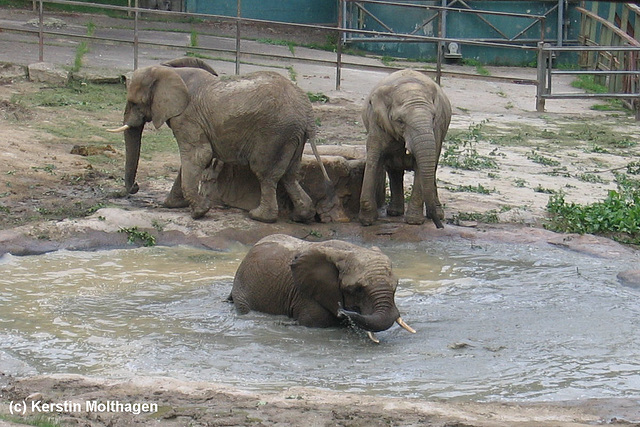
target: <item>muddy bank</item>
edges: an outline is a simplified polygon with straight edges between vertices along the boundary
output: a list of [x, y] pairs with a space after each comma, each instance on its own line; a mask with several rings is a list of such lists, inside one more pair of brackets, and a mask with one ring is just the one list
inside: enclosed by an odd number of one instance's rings
[[362, 426], [412, 425], [445, 426], [544, 426], [567, 427], [603, 424], [612, 425], [628, 425], [639, 419], [635, 400], [593, 400], [575, 403], [527, 404], [452, 402], [431, 402], [415, 399], [381, 398], [303, 388], [288, 388], [279, 393], [261, 394], [208, 383], [181, 381], [169, 378], [136, 378], [124, 381], [85, 377], [74, 375], [35, 376], [24, 380], [5, 379], [6, 385], [3, 390], [2, 413], [8, 413], [10, 402], [26, 403], [30, 414], [35, 407], [37, 412], [46, 409], [45, 403], [66, 405], [67, 411], [53, 411], [56, 418], [64, 425], [105, 426], [148, 426], [152, 425], [175, 426], [215, 426], [280, 425], [330, 426], [337, 425]]

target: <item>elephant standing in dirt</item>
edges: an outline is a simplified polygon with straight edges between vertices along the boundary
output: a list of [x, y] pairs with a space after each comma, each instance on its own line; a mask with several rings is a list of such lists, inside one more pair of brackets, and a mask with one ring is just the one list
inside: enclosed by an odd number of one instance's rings
[[230, 298], [241, 315], [253, 310], [278, 315], [286, 315], [297, 320], [301, 325], [311, 327], [329, 327], [341, 325], [346, 320], [368, 332], [370, 337], [376, 342], [373, 332], [386, 330], [396, 322], [409, 331], [416, 332], [403, 322], [394, 301], [397, 279], [393, 274], [390, 259], [377, 248], [369, 249], [345, 242], [336, 240], [317, 243], [309, 242], [285, 235], [275, 234], [262, 239], [249, 251], [236, 272]]
[[448, 99], [440, 87], [428, 77], [417, 71], [411, 70], [401, 70], [388, 75], [376, 85], [365, 102], [363, 113], [363, 120], [368, 133], [366, 145], [366, 160], [363, 184], [361, 191], [359, 220], [364, 225], [371, 225], [377, 218], [376, 194], [386, 168], [389, 176], [391, 199], [387, 214], [391, 216], [401, 216], [404, 212], [403, 174], [405, 169], [415, 169], [413, 189], [405, 217], [406, 223], [421, 224], [425, 221], [424, 208], [426, 204], [426, 216], [432, 220], [438, 228], [443, 228], [444, 213], [438, 197], [436, 183], [436, 171], [442, 146], [451, 118], [451, 107]]
[[302, 222], [312, 219], [315, 214], [311, 199], [299, 185], [297, 175], [305, 142], [315, 135], [315, 122], [310, 101], [304, 92], [286, 78], [275, 72], [258, 72], [238, 77], [221, 78], [203, 61], [192, 58], [181, 58], [161, 65], [143, 68], [135, 71], [129, 85], [123, 126], [113, 131], [124, 131], [126, 147], [125, 184], [127, 193], [134, 194], [139, 190], [135, 179], [139, 159], [142, 133], [145, 123], [152, 121], [156, 129], [166, 122], [173, 132], [178, 144], [181, 161], [181, 170], [165, 203], [168, 208], [190, 205], [192, 218], [201, 218], [211, 208], [214, 176], [213, 160], [247, 165], [257, 177], [261, 188], [260, 205], [250, 211], [250, 217], [263, 222], [277, 221], [278, 209], [276, 194], [278, 182], [282, 182], [293, 203], [293, 219]]

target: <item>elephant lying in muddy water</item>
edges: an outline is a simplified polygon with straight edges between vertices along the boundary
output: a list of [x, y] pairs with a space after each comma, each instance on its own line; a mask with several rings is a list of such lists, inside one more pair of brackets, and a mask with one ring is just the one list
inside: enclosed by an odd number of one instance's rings
[[370, 338], [377, 342], [373, 332], [388, 330], [395, 322], [410, 332], [416, 332], [402, 321], [394, 300], [398, 279], [393, 275], [390, 259], [377, 248], [369, 249], [338, 240], [331, 240], [319, 243], [309, 242], [285, 235], [275, 234], [264, 238], [255, 244], [246, 255], [237, 270], [229, 300], [234, 302], [237, 312], [243, 315], [253, 310], [276, 315], [286, 315], [298, 321], [301, 325], [311, 327], [332, 327], [341, 325], [346, 321], [368, 332]]
[[404, 212], [403, 174], [405, 169], [414, 169], [415, 173], [412, 193], [405, 216], [405, 221], [410, 224], [422, 224], [425, 220], [424, 208], [426, 205], [426, 216], [432, 220], [438, 228], [443, 228], [444, 213], [437, 194], [436, 179], [436, 171], [443, 141], [449, 126], [451, 117], [451, 107], [448, 99], [440, 87], [428, 77], [417, 71], [407, 69], [395, 72], [382, 79], [374, 88], [365, 102], [362, 116], [368, 135], [366, 143], [366, 161], [364, 177], [361, 193], [359, 220], [364, 225], [372, 225], [377, 218], [376, 193], [386, 170], [389, 176], [391, 199], [387, 212], [388, 216], [401, 216]]
[[277, 221], [278, 209], [276, 190], [278, 183], [282, 183], [293, 204], [292, 220], [305, 222], [316, 216], [310, 198], [298, 183], [297, 174], [305, 142], [315, 136], [315, 122], [310, 101], [303, 91], [286, 78], [275, 72], [257, 72], [242, 76], [220, 78], [204, 61], [193, 58], [180, 58], [161, 65], [143, 68], [135, 71], [129, 84], [123, 126], [111, 131], [124, 131], [126, 147], [125, 184], [127, 193], [134, 194], [139, 190], [135, 179], [138, 165], [143, 127], [150, 121], [157, 129], [165, 122], [171, 128], [179, 146], [181, 170], [165, 203], [167, 207], [190, 206], [192, 218], [201, 218], [212, 206], [213, 159], [226, 163], [247, 165], [259, 180], [261, 194], [259, 205], [250, 211], [250, 217], [263, 222]]

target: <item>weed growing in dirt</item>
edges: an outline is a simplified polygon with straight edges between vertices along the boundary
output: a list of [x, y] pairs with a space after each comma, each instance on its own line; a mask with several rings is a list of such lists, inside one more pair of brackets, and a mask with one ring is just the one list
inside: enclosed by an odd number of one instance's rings
[[640, 245], [640, 180], [631, 178], [624, 174], [615, 174], [618, 190], [610, 190], [605, 200], [587, 205], [566, 202], [565, 198], [563, 193], [557, 193], [551, 196], [547, 205], [547, 210], [551, 215], [550, 222], [544, 226], [552, 231], [579, 233], [600, 234], [610, 237], [619, 242], [631, 244]]
[[313, 102], [324, 103], [329, 102], [329, 97], [322, 93], [318, 92], [317, 93], [307, 92], [307, 95], [310, 101]]
[[155, 237], [148, 232], [144, 231], [140, 231], [136, 226], [128, 228], [120, 228], [117, 232], [124, 233], [128, 236], [127, 243], [132, 244], [139, 242], [143, 244], [143, 246], [148, 247], [155, 246], [156, 242]]
[[527, 154], [527, 158], [535, 163], [542, 164], [540, 165], [547, 166], [559, 166], [560, 162], [540, 154], [537, 151], [533, 150], [531, 152]]
[[462, 185], [453, 187], [451, 186], [447, 186], [446, 189], [452, 192], [465, 192], [481, 194], [490, 194], [496, 191], [495, 189], [490, 189], [485, 187], [481, 184], [475, 185], [477, 186], [471, 185]]
[[476, 150], [475, 146], [482, 137], [482, 130], [487, 121], [485, 120], [480, 123], [470, 125], [467, 132], [459, 133], [450, 132], [446, 147], [441, 156], [441, 164], [454, 168], [469, 170], [494, 169], [498, 166], [496, 160], [490, 157], [481, 155]]

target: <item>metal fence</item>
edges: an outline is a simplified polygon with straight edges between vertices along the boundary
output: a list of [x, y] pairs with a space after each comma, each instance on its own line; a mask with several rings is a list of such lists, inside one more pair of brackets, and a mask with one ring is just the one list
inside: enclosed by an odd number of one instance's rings
[[[344, 61], [342, 50], [344, 41], [357, 36], [363, 39], [358, 41], [387, 39], [391, 37], [401, 41], [437, 44], [437, 54], [436, 71], [422, 70], [426, 73], [434, 74], [439, 83], [441, 76], [471, 79], [496, 80], [537, 86], [536, 106], [538, 111], [543, 111], [546, 100], [571, 97], [603, 97], [633, 99], [638, 112], [639, 93], [573, 94], [560, 94], [552, 92], [552, 77], [561, 74], [603, 73], [608, 75], [623, 74], [638, 76], [637, 60], [633, 62], [635, 68], [627, 70], [585, 71], [553, 70], [553, 56], [560, 52], [603, 50], [608, 47], [567, 47], [549, 45], [544, 42], [544, 16], [516, 14], [505, 15], [524, 16], [539, 22], [542, 30], [535, 46], [507, 41], [485, 41], [442, 37], [445, 21], [444, 16], [449, 12], [506, 14], [502, 12], [475, 11], [439, 6], [419, 5], [378, 0], [340, 0], [338, 21], [336, 27], [304, 24], [299, 24], [244, 18], [240, 16], [241, 4], [238, 0], [238, 16], [232, 17], [215, 15], [143, 9], [138, 7], [138, 0], [134, 0], [134, 7], [129, 7], [99, 4], [68, 0], [35, 0], [37, 4], [39, 24], [37, 30], [22, 28], [2, 28], [5, 30], [37, 34], [39, 42], [39, 61], [45, 61], [45, 36], [49, 35], [132, 45], [134, 69], [138, 67], [139, 49], [141, 45], [164, 47], [203, 53], [214, 52], [221, 52], [235, 57], [235, 73], [240, 73], [241, 59], [247, 57], [265, 57], [278, 60], [311, 62], [336, 66], [336, 89], [340, 89], [342, 68], [392, 71], [398, 68], [381, 65], [365, 65], [360, 63]], [[450, 71], [443, 68], [443, 44], [452, 42], [471, 45], [492, 47], [498, 49], [521, 49], [537, 51], [538, 65], [538, 79], [524, 79], [517, 77], [482, 76], [475, 74]], [[334, 59], [312, 58], [302, 58], [271, 53], [247, 52], [242, 49], [242, 26], [253, 24], [263, 24], [317, 30], [323, 30], [336, 35], [337, 44]], [[146, 16], [153, 15], [175, 18], [226, 22], [235, 25], [235, 45], [233, 49], [216, 46], [184, 46], [151, 41], [142, 41], [139, 36], [139, 25], [143, 12]], [[394, 32], [344, 28], [344, 13], [348, 3], [360, 4], [371, 3], [383, 4], [400, 8], [420, 8], [434, 10], [434, 19], [438, 20], [440, 29], [437, 37], [414, 34], [399, 34]], [[45, 14], [44, 3], [86, 6], [102, 9], [120, 11], [132, 17], [133, 25], [130, 38], [122, 39], [79, 34], [57, 30], [46, 29], [43, 23]], [[626, 51], [637, 56], [639, 48], [623, 47], [609, 47], [610, 51]]]

